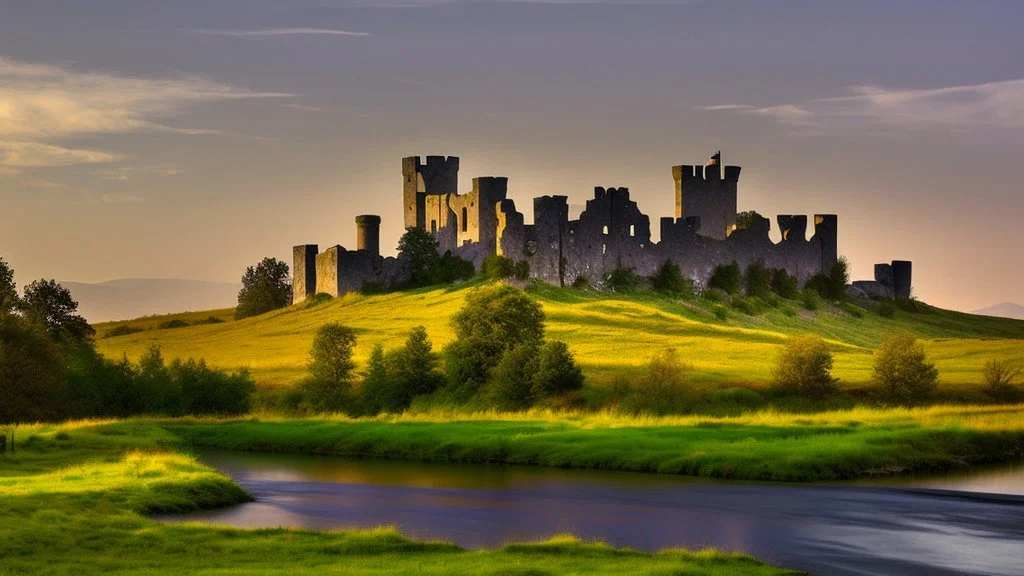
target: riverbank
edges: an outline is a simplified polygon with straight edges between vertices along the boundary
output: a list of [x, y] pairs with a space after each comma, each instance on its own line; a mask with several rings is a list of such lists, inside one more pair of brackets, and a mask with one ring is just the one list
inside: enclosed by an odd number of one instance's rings
[[414, 542], [391, 528], [361, 531], [325, 532], [280, 529], [242, 530], [197, 524], [165, 525], [146, 518], [148, 514], [197, 510], [247, 501], [250, 497], [231, 480], [182, 453], [181, 429], [212, 426], [199, 424], [98, 421], [49, 426], [23, 426], [18, 429], [17, 451], [0, 457], [0, 574], [76, 574], [101, 572], [113, 574], [331, 574], [447, 574], [458, 573], [522, 575], [563, 574], [618, 574], [771, 575], [796, 574], [760, 563], [749, 556], [712, 551], [693, 552], [674, 550], [651, 554], [584, 542], [567, 535], [536, 544], [512, 544], [496, 550], [468, 552], [446, 542]]
[[812, 414], [761, 413], [735, 418], [686, 417], [668, 418], [628, 418], [611, 415], [571, 415], [536, 412], [521, 414], [415, 414], [372, 419], [322, 418], [297, 419], [253, 418], [238, 420], [159, 420], [158, 425], [180, 437], [187, 445], [233, 450], [319, 454], [418, 461], [509, 464], [673, 474], [730, 479], [793, 482], [843, 480], [917, 472], [947, 471], [973, 464], [1008, 462], [1024, 460], [1024, 405], [965, 407], [958, 406], [884, 410], [862, 409]]

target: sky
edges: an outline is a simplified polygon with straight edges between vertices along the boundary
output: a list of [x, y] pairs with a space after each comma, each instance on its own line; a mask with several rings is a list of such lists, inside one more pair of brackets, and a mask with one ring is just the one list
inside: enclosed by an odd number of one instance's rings
[[725, 163], [742, 165], [738, 209], [775, 214], [839, 213], [839, 251], [850, 259], [854, 279], [870, 279], [875, 262], [914, 260], [914, 293], [925, 302], [966, 311], [1004, 301], [1024, 302], [1022, 159], [1024, 150], [1024, 1], [731, 1], [257, 0], [0, 0], [0, 255], [14, 267], [21, 285], [40, 277], [93, 283], [116, 278], [180, 278], [236, 282], [246, 267], [269, 255], [290, 262], [291, 246], [305, 243], [355, 245], [354, 216], [370, 212], [383, 216], [381, 246], [393, 248], [402, 230], [400, 158], [413, 155], [460, 155], [460, 188], [467, 191], [474, 176], [508, 176], [510, 194], [530, 223], [533, 196], [562, 193], [578, 212], [597, 186], [625, 186], [652, 220], [674, 212], [672, 164], [698, 164], [721, 148]]

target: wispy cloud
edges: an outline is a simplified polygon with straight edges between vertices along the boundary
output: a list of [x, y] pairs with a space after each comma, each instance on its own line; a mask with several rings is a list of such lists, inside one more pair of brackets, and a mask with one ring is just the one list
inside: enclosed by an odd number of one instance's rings
[[853, 86], [847, 95], [802, 102], [761, 107], [741, 104], [729, 104], [699, 107], [706, 111], [730, 111], [767, 117], [788, 125], [819, 128], [825, 130], [832, 128], [848, 128], [853, 125], [888, 126], [903, 128], [940, 128], [961, 130], [982, 127], [1024, 128], [1024, 79], [926, 89], [893, 89], [876, 86]]
[[100, 195], [99, 199], [102, 203], [109, 204], [118, 204], [127, 203], [134, 204], [141, 203], [145, 200], [142, 197], [131, 195], [108, 193]]
[[364, 37], [372, 35], [366, 32], [337, 29], [286, 27], [281, 28], [274, 28], [250, 30], [231, 30], [197, 29], [192, 30], [194, 33], [212, 35], [246, 38], [278, 37], [283, 36], [307, 35], [343, 36]]
[[282, 98], [291, 94], [245, 91], [198, 77], [163, 79], [128, 77], [99, 72], [83, 72], [60, 66], [23, 62], [0, 57], [0, 167], [41, 167], [112, 162], [121, 158], [115, 153], [67, 146], [62, 141], [79, 137], [144, 131], [183, 134], [209, 134], [217, 131], [201, 127], [174, 127], [164, 123], [185, 108], [198, 103], [257, 98]]

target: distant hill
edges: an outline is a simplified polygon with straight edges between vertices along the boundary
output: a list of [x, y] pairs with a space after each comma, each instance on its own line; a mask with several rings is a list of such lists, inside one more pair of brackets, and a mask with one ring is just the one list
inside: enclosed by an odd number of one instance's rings
[[998, 304], [972, 312], [975, 314], [1024, 320], [1024, 307], [1018, 304], [1007, 302]]
[[237, 302], [238, 284], [179, 279], [119, 279], [96, 284], [61, 281], [62, 285], [68, 288], [79, 303], [79, 311], [90, 323], [136, 318], [141, 316], [199, 310], [221, 309], [234, 306]]

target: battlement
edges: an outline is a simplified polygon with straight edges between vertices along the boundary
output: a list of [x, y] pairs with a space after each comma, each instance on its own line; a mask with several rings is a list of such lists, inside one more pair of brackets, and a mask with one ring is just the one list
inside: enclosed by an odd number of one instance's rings
[[782, 240], [791, 242], [796, 241], [802, 242], [806, 241], [806, 233], [808, 220], [806, 215], [777, 215], [777, 222], [781, 232]]
[[724, 166], [724, 178], [719, 165], [713, 164], [704, 166], [696, 165], [680, 165], [672, 167], [673, 177], [676, 181], [693, 182], [737, 183], [739, 179], [742, 168], [739, 166]]
[[629, 201], [629, 188], [625, 187], [614, 188], [616, 187], [594, 187], [594, 200], [601, 200], [606, 197], [611, 198], [620, 198], [624, 201]]

